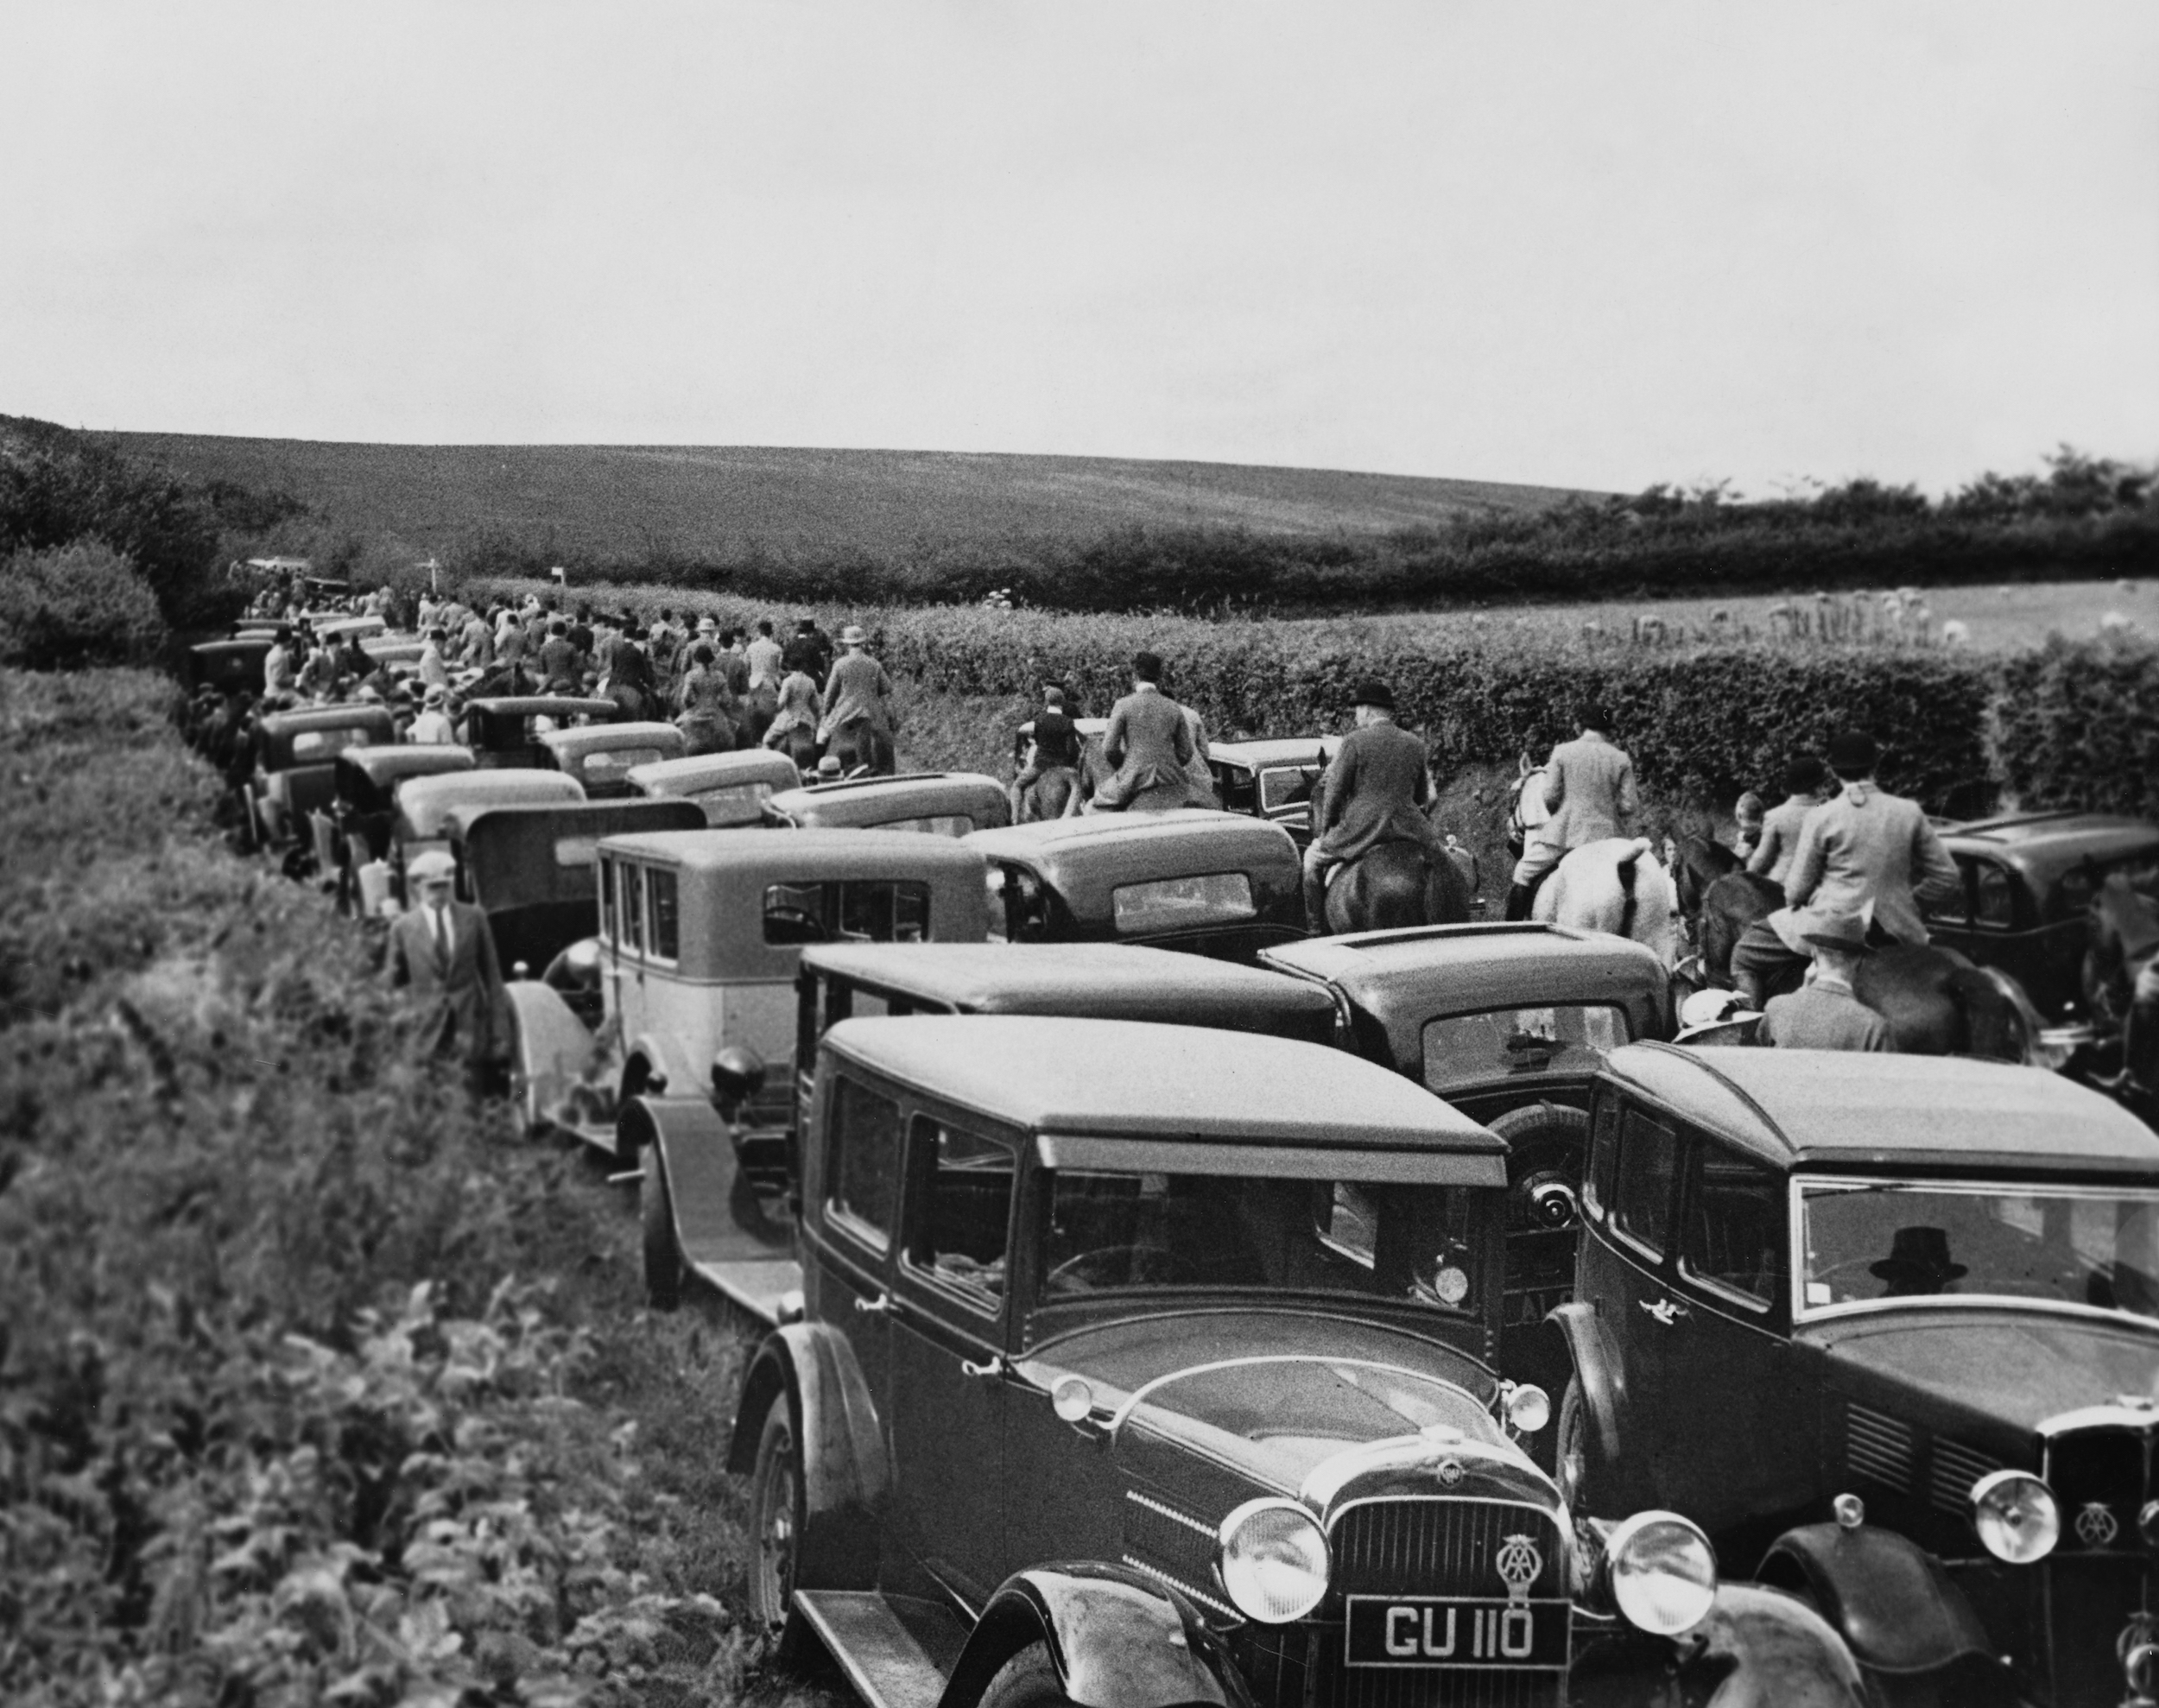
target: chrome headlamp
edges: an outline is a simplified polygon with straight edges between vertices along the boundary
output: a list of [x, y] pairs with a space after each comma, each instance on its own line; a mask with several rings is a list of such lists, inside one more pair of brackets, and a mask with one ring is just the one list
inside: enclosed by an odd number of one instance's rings
[[1971, 1492], [1973, 1521], [1982, 1543], [1993, 1556], [2012, 1565], [2029, 1565], [2042, 1559], [2053, 1551], [2060, 1537], [2061, 1521], [2058, 1503], [2045, 1481], [2029, 1472], [2004, 1469], [1979, 1478]]
[[1710, 1612], [1718, 1590], [1718, 1575], [1714, 1552], [1703, 1532], [1687, 1519], [1669, 1511], [1652, 1510], [1638, 1513], [1610, 1529], [1605, 1539], [1607, 1580], [1613, 1600], [1629, 1623], [1649, 1634], [1673, 1638], [1691, 1630]]
[[1304, 1617], [1326, 1597], [1329, 1578], [1329, 1550], [1324, 1532], [1305, 1507], [1283, 1498], [1264, 1497], [1244, 1502], [1228, 1515], [1219, 1528], [1218, 1570], [1231, 1602], [1244, 1615], [1261, 1623], [1281, 1624]]

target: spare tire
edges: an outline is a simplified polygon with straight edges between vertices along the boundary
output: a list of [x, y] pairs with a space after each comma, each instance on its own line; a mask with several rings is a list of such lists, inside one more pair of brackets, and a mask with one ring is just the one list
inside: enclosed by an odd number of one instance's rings
[[1540, 1101], [1510, 1110], [1485, 1123], [1491, 1132], [1507, 1141], [1509, 1147], [1509, 1228], [1528, 1229], [1546, 1225], [1531, 1218], [1526, 1192], [1540, 1177], [1561, 1180], [1579, 1199], [1589, 1134], [1589, 1117], [1585, 1110], [1550, 1101]]

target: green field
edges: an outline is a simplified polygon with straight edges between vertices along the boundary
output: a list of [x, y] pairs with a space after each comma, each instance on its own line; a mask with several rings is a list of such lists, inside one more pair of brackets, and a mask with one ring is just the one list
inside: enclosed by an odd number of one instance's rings
[[342, 527], [394, 535], [427, 552], [482, 530], [502, 530], [523, 540], [550, 539], [563, 559], [728, 558], [750, 546], [884, 548], [924, 540], [941, 545], [979, 544], [1010, 538], [1090, 539], [1117, 526], [1236, 526], [1263, 533], [1374, 534], [1475, 513], [1542, 508], [1570, 496], [1562, 489], [1400, 476], [1187, 462], [891, 451], [738, 447], [564, 446], [407, 446], [133, 433], [112, 436], [124, 454], [161, 461], [183, 475], [294, 493]]

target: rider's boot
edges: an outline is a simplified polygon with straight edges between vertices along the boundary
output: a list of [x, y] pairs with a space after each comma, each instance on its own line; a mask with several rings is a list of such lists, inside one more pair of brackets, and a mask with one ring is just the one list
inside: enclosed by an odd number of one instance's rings
[[1534, 886], [1515, 883], [1510, 886], [1505, 904], [1504, 917], [1506, 922], [1527, 921], [1530, 916], [1535, 892]]
[[1310, 932], [1315, 936], [1327, 934], [1326, 901], [1326, 886], [1324, 875], [1306, 871], [1302, 880], [1303, 899]]

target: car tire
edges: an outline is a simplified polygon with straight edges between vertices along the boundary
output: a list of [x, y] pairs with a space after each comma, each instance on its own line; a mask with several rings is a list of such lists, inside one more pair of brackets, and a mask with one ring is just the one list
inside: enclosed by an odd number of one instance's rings
[[1071, 1708], [1071, 1702], [1051, 1659], [1046, 1642], [1037, 1641], [1019, 1650], [992, 1676], [979, 1701], [978, 1708]]
[[649, 1306], [661, 1312], [674, 1312], [681, 1304], [687, 1275], [675, 1233], [670, 1191], [656, 1147], [648, 1145], [643, 1159], [639, 1190], [644, 1288]]
[[806, 1524], [806, 1483], [801, 1445], [795, 1433], [790, 1401], [784, 1391], [775, 1398], [761, 1428], [749, 1500], [750, 1534], [748, 1563], [748, 1597], [753, 1622], [777, 1634], [777, 1657], [789, 1665], [799, 1662], [808, 1641], [807, 1626], [793, 1604], [798, 1547]]
[[1578, 1519], [1586, 1515], [1589, 1488], [1589, 1418], [1579, 1376], [1570, 1377], [1562, 1396], [1559, 1411], [1554, 1464], [1555, 1480], [1572, 1515]]

